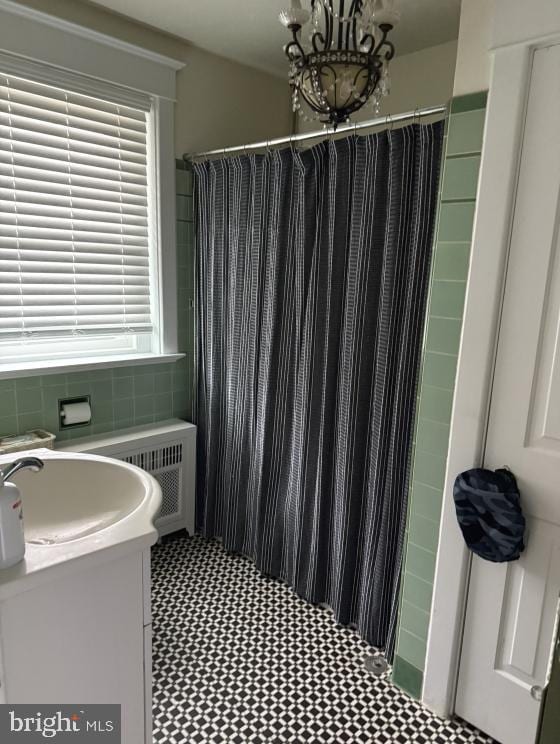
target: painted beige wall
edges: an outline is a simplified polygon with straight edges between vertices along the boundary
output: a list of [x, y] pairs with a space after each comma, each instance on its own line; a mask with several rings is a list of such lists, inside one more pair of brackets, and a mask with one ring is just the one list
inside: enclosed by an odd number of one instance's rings
[[[395, 57], [390, 66], [391, 80], [391, 94], [382, 101], [381, 115], [396, 114], [420, 108], [447, 103], [452, 98], [457, 48], [457, 41], [452, 41], [409, 54]], [[372, 107], [367, 105], [353, 117], [351, 121], [361, 121], [375, 117]], [[300, 119], [298, 127], [299, 131], [309, 131], [320, 127], [317, 122], [305, 122]]]
[[492, 35], [492, 48], [522, 42], [531, 39], [551, 39], [556, 44], [556, 38], [560, 31], [560, 3], [556, 0], [506, 0], [492, 0], [495, 10], [493, 14]]
[[391, 63], [390, 69], [391, 77], [391, 93], [382, 103], [381, 114], [394, 114], [419, 108], [442, 104], [446, 104], [452, 96], [457, 49], [457, 41], [453, 41], [427, 48], [417, 52], [397, 57]]
[[290, 134], [292, 119], [289, 106], [289, 92], [287, 81], [203, 51], [179, 39], [82, 0], [18, 0], [22, 4], [184, 62], [185, 66], [177, 75], [177, 97], [175, 131], [175, 151], [178, 158], [185, 152], [194, 152]]
[[178, 152], [199, 152], [204, 150], [264, 140], [291, 134], [292, 122], [288, 80], [275, 77], [248, 67], [240, 65], [204, 51], [190, 47], [187, 65], [178, 75], [175, 135]]
[[490, 56], [489, 52], [494, 14], [494, 0], [462, 0], [457, 55], [457, 61], [453, 91], [454, 97], [488, 89], [490, 78]]

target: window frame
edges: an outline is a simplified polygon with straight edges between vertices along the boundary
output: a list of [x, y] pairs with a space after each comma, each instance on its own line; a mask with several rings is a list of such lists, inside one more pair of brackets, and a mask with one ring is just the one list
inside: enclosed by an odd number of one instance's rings
[[177, 326], [176, 244], [174, 127], [175, 76], [183, 63], [39, 11], [12, 3], [8, 0], [0, 0], [0, 66], [5, 72], [102, 98], [110, 91], [116, 91], [133, 106], [135, 100], [150, 98], [152, 103], [149, 128], [150, 150], [150, 192], [149, 239], [153, 320], [157, 346], [152, 352], [132, 354], [128, 351], [112, 354], [102, 350], [58, 360], [48, 359], [5, 364], [0, 361], [0, 379], [47, 371], [53, 373], [84, 367], [155, 363], [179, 358]]

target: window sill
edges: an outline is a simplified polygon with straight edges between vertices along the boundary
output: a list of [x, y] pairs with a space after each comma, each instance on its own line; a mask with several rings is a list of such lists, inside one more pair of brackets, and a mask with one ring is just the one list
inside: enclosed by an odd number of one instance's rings
[[25, 363], [16, 365], [0, 365], [0, 379], [11, 379], [21, 377], [38, 376], [44, 374], [55, 374], [87, 370], [153, 364], [161, 364], [175, 362], [185, 357], [185, 353], [170, 353], [166, 354], [129, 355], [98, 357], [85, 357], [78, 360], [66, 361], [59, 360], [51, 362], [46, 361]]

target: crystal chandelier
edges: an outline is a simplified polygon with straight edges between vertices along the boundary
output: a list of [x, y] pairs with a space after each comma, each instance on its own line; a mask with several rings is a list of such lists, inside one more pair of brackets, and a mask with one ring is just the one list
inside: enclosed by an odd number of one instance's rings
[[[350, 115], [362, 108], [369, 100], [378, 114], [382, 96], [388, 95], [390, 88], [388, 64], [394, 55], [394, 47], [387, 37], [401, 15], [393, 8], [393, 0], [311, 0], [311, 11], [303, 10], [300, 0], [291, 0], [291, 7], [280, 14], [280, 21], [291, 31], [293, 39], [284, 47], [290, 64], [290, 80], [293, 109], [306, 119], [301, 99], [308, 105], [315, 118], [334, 127], [349, 120]], [[309, 36], [310, 48], [306, 51], [302, 45], [301, 36], [302, 28], [311, 20]]]

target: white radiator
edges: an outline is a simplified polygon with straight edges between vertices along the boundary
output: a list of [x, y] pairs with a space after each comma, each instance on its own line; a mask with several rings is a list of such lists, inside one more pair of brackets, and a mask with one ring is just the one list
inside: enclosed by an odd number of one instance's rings
[[155, 523], [160, 536], [185, 528], [190, 534], [194, 533], [195, 508], [196, 426], [178, 419], [174, 419], [153, 425], [139, 426], [110, 433], [112, 434], [85, 437], [57, 447], [57, 450], [97, 454], [121, 460], [135, 465], [152, 474], [158, 481], [162, 490], [162, 505], [160, 514]]

